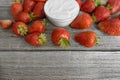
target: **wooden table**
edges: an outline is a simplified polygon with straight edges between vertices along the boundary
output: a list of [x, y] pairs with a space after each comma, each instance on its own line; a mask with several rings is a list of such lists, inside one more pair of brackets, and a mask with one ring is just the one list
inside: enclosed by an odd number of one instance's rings
[[[109, 36], [103, 33], [97, 29], [97, 25], [92, 26], [91, 28], [87, 30], [91, 30], [97, 33], [97, 34], [100, 38], [99, 44], [96, 46], [92, 48], [86, 48], [82, 46], [81, 46], [73, 40], [74, 33], [75, 34], [79, 32], [86, 31], [86, 30], [75, 30], [68, 27], [66, 27], [71, 33], [71, 47], [68, 49], [64, 49], [57, 47], [51, 43], [50, 35], [52, 31], [52, 30], [56, 27], [51, 24], [50, 24], [46, 32], [48, 39], [48, 43], [45, 45], [41, 47], [33, 47], [27, 44], [22, 37], [18, 37], [13, 34], [11, 30], [12, 29], [6, 30], [0, 28], [0, 76], [0, 80], [120, 80], [120, 50], [120, 37], [117, 37]], [[10, 4], [10, 0], [0, 0], [0, 19], [12, 19], [9, 8], [11, 3]]]

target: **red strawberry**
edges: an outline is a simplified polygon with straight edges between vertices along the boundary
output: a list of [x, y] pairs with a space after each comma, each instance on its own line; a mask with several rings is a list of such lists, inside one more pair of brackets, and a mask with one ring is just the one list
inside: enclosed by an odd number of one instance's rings
[[46, 3], [40, 2], [38, 2], [35, 6], [34, 10], [33, 8], [33, 13], [36, 19], [37, 18], [45, 18], [44, 5]]
[[15, 21], [18, 21], [18, 17], [17, 17], [19, 13], [21, 13], [23, 11], [23, 7], [21, 3], [16, 2], [12, 4], [11, 7], [11, 13]]
[[17, 35], [18, 36], [25, 36], [26, 35], [28, 31], [28, 27], [25, 23], [21, 22], [17, 22], [13, 24], [13, 28], [12, 29], [13, 33]]
[[110, 12], [107, 8], [103, 6], [100, 6], [96, 8], [94, 12], [92, 17], [93, 17], [94, 22], [99, 22], [109, 19], [110, 15]]
[[33, 23], [29, 28], [29, 33], [37, 32], [41, 33], [45, 32], [46, 28], [47, 25], [45, 21], [40, 21], [38, 20], [34, 22]]
[[120, 11], [120, 0], [108, 0], [107, 4], [107, 8], [110, 9], [111, 14], [114, 14]]
[[93, 21], [91, 16], [89, 14], [85, 13], [82, 13], [84, 14], [80, 14], [71, 24], [72, 29], [73, 28], [80, 29], [84, 29], [89, 28], [92, 24]]
[[82, 4], [82, 0], [76, 0], [79, 5], [80, 8]]
[[12, 21], [10, 20], [0, 20], [0, 24], [2, 28], [6, 29], [11, 27], [12, 25]]
[[100, 0], [85, 0], [85, 1], [81, 6], [81, 10], [89, 13], [93, 12], [94, 9], [100, 5], [101, 5], [105, 4]]
[[85, 31], [87, 32], [83, 32], [75, 35], [75, 41], [79, 43], [84, 46], [89, 48], [92, 47], [97, 44], [98, 40], [97, 41], [96, 33], [91, 31]]
[[23, 6], [24, 10], [24, 12], [28, 12], [28, 13], [32, 11], [36, 3], [34, 0], [24, 0]]
[[46, 43], [47, 42], [46, 35], [44, 34], [39, 33], [35, 32], [37, 33], [32, 33], [26, 36], [24, 37], [26, 38], [24, 38], [27, 43], [34, 46], [40, 46]]
[[120, 36], [120, 19], [116, 18], [114, 19], [106, 20], [106, 21], [99, 23], [99, 29], [104, 32], [110, 35], [116, 36]]
[[69, 31], [63, 28], [57, 28], [53, 30], [51, 37], [53, 43], [58, 46], [65, 48], [69, 47], [70, 43], [69, 42], [70, 38], [70, 34]]
[[33, 1], [40, 2], [46, 2], [48, 0], [35, 0]]
[[25, 12], [21, 12], [18, 16], [18, 20], [21, 21], [25, 23], [27, 23], [31, 22], [32, 19], [31, 18], [29, 14], [30, 13]]

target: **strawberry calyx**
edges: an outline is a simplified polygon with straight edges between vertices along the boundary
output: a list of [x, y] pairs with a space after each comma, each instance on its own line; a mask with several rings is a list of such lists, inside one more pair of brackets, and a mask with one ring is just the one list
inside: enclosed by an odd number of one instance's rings
[[30, 12], [29, 16], [30, 14], [30, 22], [35, 20], [36, 18], [36, 17], [33, 12]]
[[44, 19], [41, 21], [44, 26], [47, 27], [48, 26], [48, 22], [47, 24], [46, 19]]
[[22, 25], [19, 25], [18, 28], [18, 32], [21, 36], [25, 36], [27, 34], [28, 30], [27, 28]]
[[95, 41], [95, 45], [98, 45], [99, 43], [100, 37], [96, 37]]
[[108, 3], [107, 8], [108, 10], [112, 10], [112, 5], [111, 7]]
[[94, 0], [95, 6], [97, 7], [101, 5], [105, 5], [106, 3], [100, 0]]
[[95, 15], [93, 13], [92, 16], [93, 22], [96, 22], [97, 20]]
[[22, 0], [11, 0], [14, 2], [22, 3]]
[[67, 39], [63, 37], [63, 39], [62, 37], [59, 41], [60, 47], [64, 48], [68, 48], [70, 45], [69, 39], [68, 41]]
[[41, 33], [38, 38], [39, 45], [40, 43], [42, 45], [47, 43], [47, 41], [46, 34]]

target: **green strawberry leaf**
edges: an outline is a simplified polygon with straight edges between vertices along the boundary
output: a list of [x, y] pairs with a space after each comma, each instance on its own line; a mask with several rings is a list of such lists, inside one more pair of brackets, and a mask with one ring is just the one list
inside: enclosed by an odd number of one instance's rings
[[108, 5], [107, 4], [107, 9], [110, 10], [112, 10], [112, 6]]
[[13, 2], [17, 2], [22, 3], [22, 0], [12, 0]]
[[61, 38], [59, 41], [60, 47], [64, 48], [68, 48], [70, 46], [70, 42], [65, 38]]
[[100, 37], [97, 37], [95, 40], [95, 45], [98, 45], [99, 43]]
[[48, 22], [47, 24], [46, 19], [44, 19], [43, 18], [42, 23], [46, 28], [48, 26]]
[[47, 43], [47, 41], [46, 34], [43, 34], [43, 33], [39, 35], [39, 37], [38, 42], [42, 45]]
[[101, 5], [105, 5], [106, 3], [100, 0], [94, 0], [96, 8], [97, 7]]
[[95, 15], [93, 13], [92, 16], [93, 22], [96, 22], [97, 20]]
[[21, 36], [25, 36], [27, 34], [28, 30], [29, 29], [25, 29], [27, 28], [22, 25], [19, 25], [18, 28], [18, 32]]

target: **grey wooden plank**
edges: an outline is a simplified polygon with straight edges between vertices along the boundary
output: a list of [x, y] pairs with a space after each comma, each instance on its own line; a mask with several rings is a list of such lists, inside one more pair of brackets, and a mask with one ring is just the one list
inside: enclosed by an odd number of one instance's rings
[[120, 80], [120, 52], [91, 52], [73, 51], [74, 52], [68, 51], [53, 51], [49, 52], [49, 51], [44, 52], [40, 51], [42, 52], [0, 52], [0, 80]]

